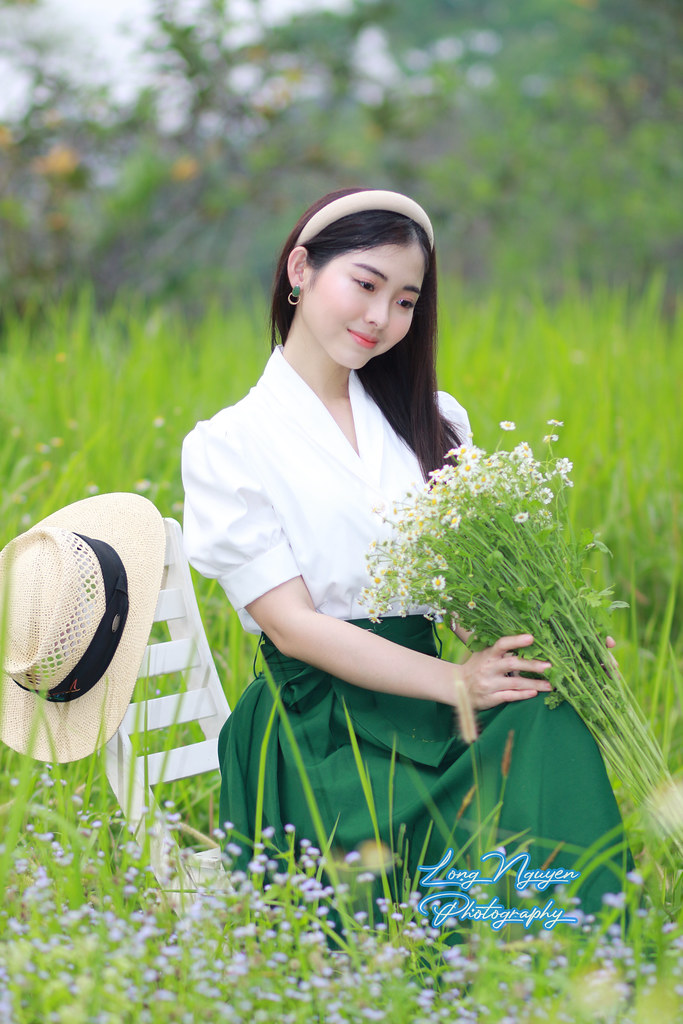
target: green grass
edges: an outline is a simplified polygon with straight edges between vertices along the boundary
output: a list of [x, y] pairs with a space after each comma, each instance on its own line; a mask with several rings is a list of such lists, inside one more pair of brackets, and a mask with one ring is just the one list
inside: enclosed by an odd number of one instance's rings
[[[452, 948], [425, 929], [408, 904], [387, 916], [387, 931], [376, 931], [363, 916], [370, 898], [369, 870], [347, 866], [337, 899], [344, 914], [360, 914], [341, 954], [330, 949], [324, 909], [331, 903], [315, 850], [264, 896], [262, 871], [244, 880], [238, 893], [212, 895], [187, 920], [179, 921], [164, 903], [141, 854], [118, 817], [99, 756], [73, 765], [46, 767], [3, 748], [0, 757], [0, 1019], [21, 1022], [252, 1020], [427, 1020], [675, 1022], [683, 987], [683, 920], [679, 894], [659, 879], [656, 848], [643, 845], [647, 827], [616, 785], [645, 887], [644, 912], [632, 906], [630, 930], [620, 936], [621, 907], [606, 907], [604, 920], [590, 928], [558, 928], [542, 937], [475, 926], [466, 944]], [[478, 442], [495, 446], [503, 418], [517, 422], [516, 439], [539, 443], [550, 417], [565, 421], [558, 452], [575, 461], [571, 510], [575, 523], [597, 529], [614, 556], [594, 563], [595, 572], [632, 606], [613, 617], [621, 669], [648, 714], [674, 773], [683, 773], [681, 546], [683, 442], [678, 421], [683, 354], [680, 319], [662, 320], [658, 283], [638, 299], [621, 292], [578, 293], [551, 307], [530, 296], [474, 302], [456, 287], [444, 286], [439, 382], [468, 408]], [[98, 491], [140, 490], [167, 515], [183, 515], [179, 460], [181, 440], [194, 423], [241, 397], [256, 380], [268, 356], [264, 308], [257, 296], [226, 315], [217, 306], [192, 326], [173, 313], [124, 301], [100, 315], [87, 294], [48, 310], [40, 321], [8, 319], [0, 347], [0, 545], [61, 505]], [[231, 705], [251, 677], [255, 638], [245, 637], [217, 584], [195, 579], [212, 650]], [[178, 784], [168, 793], [183, 821], [208, 833], [214, 828], [218, 779], [196, 785]], [[446, 637], [445, 653], [456, 653], [455, 641]]]

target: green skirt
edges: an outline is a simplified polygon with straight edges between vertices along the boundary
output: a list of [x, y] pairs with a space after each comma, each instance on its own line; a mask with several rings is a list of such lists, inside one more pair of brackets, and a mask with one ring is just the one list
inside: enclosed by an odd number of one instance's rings
[[[478, 857], [502, 843], [507, 855], [524, 848], [530, 853], [529, 868], [573, 868], [581, 871], [579, 894], [584, 912], [600, 910], [603, 893], [623, 891], [625, 870], [631, 866], [620, 815], [598, 747], [584, 723], [568, 703], [549, 710], [542, 695], [478, 713], [480, 736], [474, 744], [466, 745], [457, 734], [452, 709], [436, 702], [385, 694], [355, 686], [280, 653], [265, 636], [260, 645], [271, 679], [261, 672], [243, 693], [219, 736], [221, 775], [220, 820], [246, 839], [254, 839], [258, 788], [263, 786], [261, 828], [272, 827], [275, 847], [287, 849], [286, 824], [294, 825], [297, 839], [307, 838], [317, 846], [322, 845], [301, 780], [296, 748], [308, 776], [326, 837], [333, 836], [332, 849], [344, 854], [375, 838], [374, 816], [381, 838], [394, 854], [391, 878], [396, 899], [403, 899], [420, 885], [419, 865], [435, 865], [452, 848], [458, 867], [485, 870]], [[424, 617], [388, 618], [378, 624], [356, 619], [356, 627], [370, 629], [399, 644], [436, 656], [433, 628]], [[357, 761], [359, 754], [371, 786], [370, 799], [361, 783]], [[237, 866], [245, 868], [252, 853], [247, 845]], [[274, 689], [279, 695], [289, 729], [275, 705]], [[358, 745], [354, 753], [349, 721]]]

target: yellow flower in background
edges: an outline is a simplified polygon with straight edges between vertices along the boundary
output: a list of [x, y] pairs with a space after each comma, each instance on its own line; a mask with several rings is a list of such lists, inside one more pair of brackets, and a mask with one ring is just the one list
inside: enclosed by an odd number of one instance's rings
[[0, 124], [0, 148], [8, 148], [14, 143], [14, 139], [11, 130], [4, 125]]
[[32, 169], [37, 173], [48, 177], [67, 178], [77, 169], [81, 161], [80, 155], [71, 147], [58, 144], [51, 148], [45, 156], [36, 158], [31, 165]]
[[187, 155], [177, 159], [173, 164], [171, 168], [171, 179], [177, 182], [181, 182], [193, 180], [199, 175], [201, 168], [198, 160], [191, 156]]

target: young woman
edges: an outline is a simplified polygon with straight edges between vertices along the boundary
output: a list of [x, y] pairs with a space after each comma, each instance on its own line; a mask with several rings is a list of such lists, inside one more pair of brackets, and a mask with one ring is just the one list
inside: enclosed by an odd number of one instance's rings
[[[321, 838], [301, 781], [298, 757], [302, 758], [326, 836], [334, 849], [347, 853], [374, 836], [373, 815], [382, 839], [393, 852], [396, 896], [416, 887], [419, 864], [436, 864], [449, 847], [459, 852], [460, 866], [481, 867], [477, 856], [503, 840], [509, 851], [526, 841], [532, 867], [576, 865], [580, 851], [598, 842], [615, 843], [613, 856], [581, 880], [584, 909], [597, 910], [604, 892], [621, 890], [621, 821], [600, 755], [591, 736], [569, 704], [550, 711], [543, 702], [549, 662], [522, 660], [516, 652], [534, 642], [529, 634], [506, 636], [458, 666], [436, 656], [432, 625], [418, 609], [406, 618], [389, 616], [373, 626], [358, 599], [368, 581], [364, 555], [385, 529], [379, 512], [428, 475], [470, 431], [466, 413], [454, 398], [436, 390], [436, 265], [432, 227], [424, 209], [407, 197], [380, 190], [345, 190], [325, 195], [302, 216], [285, 244], [276, 272], [272, 306], [272, 354], [261, 379], [243, 400], [196, 426], [184, 442], [185, 536], [189, 559], [201, 573], [219, 580], [247, 630], [262, 635], [261, 650], [278, 691], [287, 721], [275, 710], [272, 684], [262, 673], [246, 688], [221, 734], [219, 748], [222, 770], [220, 816], [248, 839], [255, 835], [258, 788], [263, 786], [261, 826], [274, 829], [274, 843], [286, 848], [286, 824], [319, 846]], [[468, 747], [452, 727], [457, 673], [479, 714], [480, 738]], [[361, 784], [354, 742], [370, 779], [372, 809]], [[265, 770], [258, 768], [265, 744]]]

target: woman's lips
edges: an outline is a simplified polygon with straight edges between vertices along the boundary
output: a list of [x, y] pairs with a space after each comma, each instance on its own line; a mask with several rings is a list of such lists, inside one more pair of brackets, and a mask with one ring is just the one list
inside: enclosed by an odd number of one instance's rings
[[375, 347], [378, 343], [379, 339], [364, 335], [349, 329], [349, 332], [352, 336], [362, 347], [370, 349]]

